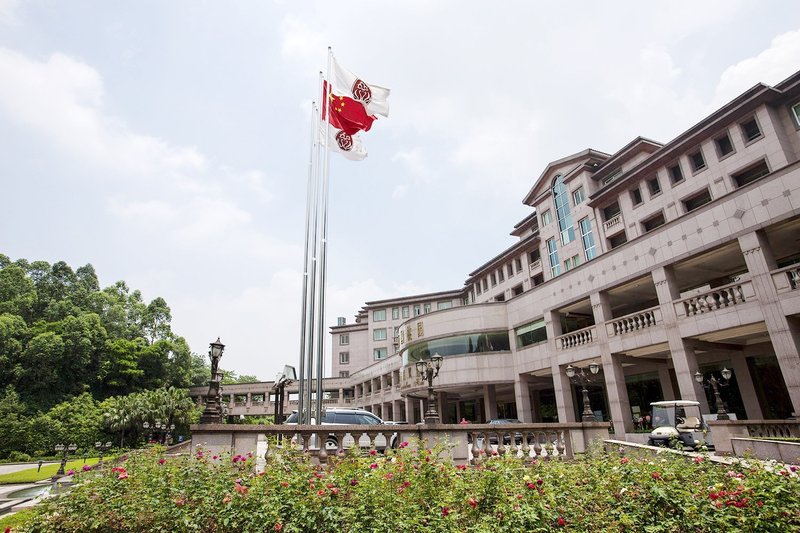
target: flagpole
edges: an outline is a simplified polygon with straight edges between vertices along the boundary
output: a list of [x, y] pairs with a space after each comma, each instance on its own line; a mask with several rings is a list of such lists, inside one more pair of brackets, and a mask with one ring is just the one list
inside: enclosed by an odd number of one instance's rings
[[[327, 246], [329, 183], [329, 166], [330, 120], [326, 121], [325, 149], [323, 155], [323, 162], [320, 199], [321, 203], [320, 231], [321, 237], [319, 243], [319, 254], [317, 266], [319, 274], [319, 300], [317, 330], [317, 348], [316, 353], [317, 357], [316, 408], [315, 412], [318, 423], [322, 420], [322, 414], [324, 359], [326, 279], [327, 261]], [[327, 75], [327, 83], [325, 93], [325, 106], [329, 105], [331, 86], [332, 49], [328, 46]]]
[[300, 340], [299, 385], [298, 411], [301, 424], [305, 408], [309, 408], [304, 404], [304, 392], [311, 384], [306, 379], [307, 358], [310, 351], [307, 341], [309, 310], [309, 290], [313, 273], [310, 273], [309, 263], [312, 252], [311, 245], [311, 234], [313, 227], [311, 223], [313, 199], [316, 195], [315, 190], [315, 152], [318, 142], [319, 133], [318, 128], [318, 110], [316, 106], [316, 102], [312, 102], [310, 113], [309, 163], [308, 170], [305, 228], [305, 238], [303, 282], [301, 308], [301, 325]]

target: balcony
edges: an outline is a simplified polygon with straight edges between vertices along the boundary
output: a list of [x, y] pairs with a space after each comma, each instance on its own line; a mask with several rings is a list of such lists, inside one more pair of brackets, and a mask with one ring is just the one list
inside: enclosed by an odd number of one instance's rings
[[537, 260], [529, 264], [529, 271], [531, 275], [537, 274], [538, 273], [542, 271], [541, 259], [537, 259]]
[[726, 285], [704, 293], [685, 299], [681, 300], [675, 304], [676, 308], [676, 312], [679, 317], [691, 317], [713, 312], [745, 303], [756, 299], [754, 290], [751, 281], [745, 281]]
[[612, 228], [614, 228], [622, 223], [622, 217], [621, 213], [618, 213], [603, 223], [606, 233], [613, 232]]
[[800, 264], [795, 264], [771, 272], [772, 278], [778, 294], [782, 294], [800, 289]]

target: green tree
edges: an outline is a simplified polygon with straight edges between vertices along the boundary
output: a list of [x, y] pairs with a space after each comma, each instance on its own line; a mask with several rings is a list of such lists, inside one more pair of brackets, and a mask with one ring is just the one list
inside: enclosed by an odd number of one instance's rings
[[26, 410], [26, 406], [21, 401], [19, 396], [12, 386], [7, 386], [0, 397], [0, 457], [5, 458], [13, 451], [23, 451], [29, 448], [28, 425], [24, 415]]

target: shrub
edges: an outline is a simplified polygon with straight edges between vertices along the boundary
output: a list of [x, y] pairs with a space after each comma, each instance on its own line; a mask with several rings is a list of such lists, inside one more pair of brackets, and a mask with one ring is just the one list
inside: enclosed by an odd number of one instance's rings
[[26, 453], [17, 451], [12, 451], [8, 453], [7, 458], [9, 462], [31, 462], [31, 456]]
[[722, 467], [702, 458], [693, 461], [671, 454], [648, 456], [604, 454], [567, 461], [523, 461], [510, 457], [493, 457], [476, 466], [459, 466], [440, 458], [441, 446], [431, 450], [403, 445], [387, 455], [345, 456], [333, 459], [327, 467], [314, 466], [304, 455], [290, 450], [272, 454], [263, 472], [255, 473], [253, 457], [219, 455], [203, 452], [178, 458], [162, 457], [159, 447], [131, 455], [121, 466], [76, 475], [77, 484], [70, 493], [43, 502], [20, 531], [213, 531], [217, 532], [262, 531], [304, 532], [309, 531], [440, 531], [444, 532], [545, 531], [565, 529], [577, 531], [784, 531], [800, 529], [800, 479], [796, 470], [772, 463], [751, 462]]

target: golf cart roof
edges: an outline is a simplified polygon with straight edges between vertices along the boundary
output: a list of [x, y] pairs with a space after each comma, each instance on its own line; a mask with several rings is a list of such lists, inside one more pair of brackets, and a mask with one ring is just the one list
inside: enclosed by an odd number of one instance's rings
[[650, 405], [656, 407], [677, 407], [698, 406], [701, 404], [697, 401], [681, 400], [667, 400], [665, 401], [652, 402]]

